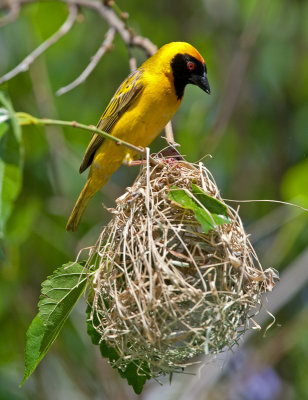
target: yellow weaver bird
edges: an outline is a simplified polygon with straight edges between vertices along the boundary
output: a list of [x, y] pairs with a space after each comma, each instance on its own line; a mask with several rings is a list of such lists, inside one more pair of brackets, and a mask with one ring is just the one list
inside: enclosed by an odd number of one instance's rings
[[[199, 52], [190, 44], [183, 42], [173, 42], [163, 46], [137, 69], [127, 77], [117, 90], [97, 124], [97, 128], [136, 146], [146, 147], [157, 137], [176, 112], [183, 98], [185, 86], [190, 83], [198, 86], [209, 94], [210, 88], [207, 77], [207, 70], [203, 59]], [[135, 155], [132, 151], [98, 135], [94, 134], [87, 148], [79, 170], [80, 174], [90, 166], [88, 179], [73, 209], [66, 226], [67, 231], [75, 231], [78, 225], [90, 198], [100, 189], [120, 166], [123, 161], [132, 159]]]

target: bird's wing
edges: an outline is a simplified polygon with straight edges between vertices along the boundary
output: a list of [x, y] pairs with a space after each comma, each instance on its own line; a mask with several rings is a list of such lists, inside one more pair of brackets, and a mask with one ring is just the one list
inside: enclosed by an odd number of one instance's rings
[[[141, 81], [141, 77], [143, 73], [143, 69], [137, 69], [126, 78], [120, 86], [111, 100], [101, 117], [97, 125], [97, 128], [108, 133], [110, 133], [121, 116], [131, 105], [141, 93], [143, 86]], [[94, 155], [96, 151], [105, 139], [101, 136], [94, 133], [87, 148], [82, 162], [79, 171], [81, 173], [89, 167], [93, 160]]]

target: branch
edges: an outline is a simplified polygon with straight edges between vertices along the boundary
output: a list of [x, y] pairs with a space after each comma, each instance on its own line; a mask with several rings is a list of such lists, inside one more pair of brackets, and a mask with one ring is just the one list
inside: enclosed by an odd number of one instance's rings
[[[101, 58], [106, 52], [112, 43], [115, 33], [119, 34], [127, 47], [129, 55], [129, 62], [130, 70], [136, 69], [136, 61], [131, 52], [131, 47], [136, 47], [140, 48], [145, 52], [147, 56], [151, 56], [157, 51], [157, 47], [147, 38], [135, 34], [127, 25], [123, 20], [123, 13], [119, 16], [111, 7], [98, 0], [54, 0], [54, 1], [68, 4], [70, 9], [70, 13], [67, 20], [55, 34], [42, 44], [22, 61], [19, 65], [0, 79], [0, 84], [10, 79], [19, 73], [27, 70], [32, 62], [49, 47], [57, 41], [62, 36], [70, 30], [75, 20], [77, 12], [77, 7], [85, 7], [97, 13], [106, 21], [109, 26], [109, 30], [103, 43], [94, 56], [90, 63], [77, 79], [70, 84], [60, 89], [56, 94], [60, 95], [67, 92], [86, 80], [89, 75], [94, 69]], [[14, 17], [15, 18], [18, 13], [21, 6], [28, 4], [40, 2], [44, 2], [46, 0], [14, 0]], [[166, 126], [166, 139], [169, 144], [174, 144], [174, 140], [171, 123]], [[7, 18], [6, 21], [10, 22], [13, 17]], [[4, 8], [3, 6], [0, 6], [0, 10]], [[11, 6], [11, 14], [13, 9]]]
[[71, 29], [74, 23], [77, 16], [77, 7], [73, 4], [69, 4], [69, 14], [66, 20], [62, 26], [49, 38], [39, 46], [31, 53], [19, 64], [13, 69], [0, 78], [0, 84], [1, 84], [11, 79], [20, 73], [25, 72], [34, 61], [37, 58], [50, 47], [55, 43]]
[[106, 52], [110, 50], [114, 39], [115, 33], [115, 28], [110, 28], [106, 34], [106, 36], [102, 44], [97, 51], [86, 68], [77, 79], [76, 79], [70, 84], [59, 89], [56, 93], [59, 96], [71, 90], [79, 85], [85, 81], [95, 68], [100, 60]]
[[172, 124], [171, 119], [167, 124], [165, 128], [166, 139], [169, 145], [174, 146], [176, 143], [174, 139], [173, 131], [172, 126]]
[[33, 116], [29, 114], [21, 112], [17, 112], [16, 115], [18, 121], [21, 126], [30, 125], [42, 125], [65, 126], [70, 127], [77, 128], [91, 132], [92, 134], [95, 133], [103, 137], [103, 138], [111, 140], [115, 142], [119, 145], [122, 145], [135, 152], [140, 155], [145, 156], [146, 152], [144, 148], [137, 147], [123, 140], [109, 134], [93, 126], [90, 126], [73, 121], [65, 121], [45, 118], [41, 119]]
[[131, 47], [127, 46], [128, 55], [129, 59], [129, 64], [130, 72], [132, 72], [136, 70], [137, 68], [137, 61], [135, 57], [133, 55], [131, 49], [132, 51]]
[[[18, 17], [20, 9], [20, 5], [18, 2], [14, 1], [8, 1], [7, 7], [9, 10], [7, 14], [0, 18], [0, 27], [5, 25], [9, 23], [14, 21]], [[0, 7], [0, 9], [6, 8], [6, 5], [4, 5]]]
[[[157, 47], [147, 38], [137, 35], [131, 30], [121, 18], [117, 16], [113, 9], [103, 4], [103, 2], [98, 0], [53, 0], [56, 2], [62, 2], [71, 5], [87, 8], [98, 13], [107, 23], [111, 27], [115, 28], [116, 32], [118, 32], [124, 42], [128, 46], [139, 47], [149, 56], [153, 55], [157, 51]], [[28, 4], [40, 2], [44, 2], [46, 0], [16, 0], [20, 6]]]

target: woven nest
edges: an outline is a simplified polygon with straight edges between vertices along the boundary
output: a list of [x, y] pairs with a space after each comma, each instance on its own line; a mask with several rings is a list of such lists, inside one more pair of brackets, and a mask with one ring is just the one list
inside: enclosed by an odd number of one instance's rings
[[101, 233], [98, 243], [91, 253], [89, 261], [97, 267], [93, 281], [90, 320], [103, 341], [117, 350], [119, 357], [112, 365], [124, 369], [132, 362], [140, 366], [140, 374], [145, 364], [147, 373], [153, 376], [178, 371], [189, 364], [194, 356], [220, 352], [227, 346], [232, 347], [251, 324], [251, 309], [261, 306], [261, 293], [272, 289], [276, 275], [273, 269], [263, 270], [236, 211], [227, 206], [230, 222], [204, 233], [193, 212], [180, 207], [169, 199], [168, 195], [171, 185], [190, 191], [193, 183], [209, 195], [223, 202], [213, 178], [203, 164], [195, 165], [182, 161], [161, 159], [157, 155], [154, 167], [146, 163], [135, 182], [117, 202], [116, 208], [111, 210], [113, 218]]

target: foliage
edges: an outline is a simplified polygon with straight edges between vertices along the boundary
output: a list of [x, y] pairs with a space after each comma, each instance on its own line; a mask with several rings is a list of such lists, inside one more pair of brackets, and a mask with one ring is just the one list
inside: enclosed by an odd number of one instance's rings
[[150, 379], [150, 375], [147, 375], [146, 370], [147, 372], [148, 368], [145, 364], [140, 362], [137, 366], [136, 362], [132, 362], [128, 364], [126, 369], [124, 370], [116, 366], [116, 362], [119, 357], [117, 350], [113, 347], [108, 346], [105, 341], [100, 341], [100, 336], [94, 328], [92, 323], [89, 319], [91, 308], [88, 304], [87, 311], [88, 318], [87, 325], [87, 331], [90, 337], [91, 337], [92, 343], [99, 346], [102, 357], [107, 358], [113, 367], [119, 373], [121, 377], [127, 380], [128, 384], [132, 386], [136, 394], [140, 394], [142, 390], [147, 379]]
[[[187, 88], [183, 103], [174, 120], [176, 139], [190, 162], [210, 154], [214, 157], [203, 160], [216, 179], [224, 197], [234, 199], [275, 199], [295, 202], [307, 208], [307, 198], [308, 52], [308, 3], [304, 1], [258, 1], [198, 0], [194, 2], [132, 0], [128, 3], [120, 1], [119, 6], [130, 14], [129, 24], [159, 46], [173, 40], [187, 40], [198, 48], [206, 60], [212, 92], [210, 98], [193, 86]], [[58, 351], [51, 347], [52, 356], [43, 363], [19, 392], [15, 389], [21, 379], [23, 366], [24, 336], [35, 309], [41, 283], [52, 273], [53, 268], [74, 259], [79, 249], [93, 243], [100, 229], [110, 218], [102, 203], [111, 208], [116, 197], [122, 194], [125, 187], [130, 185], [138, 172], [137, 168], [122, 168], [93, 200], [76, 235], [65, 234], [66, 220], [85, 179], [77, 173], [88, 139], [87, 135], [71, 129], [49, 127], [45, 130], [34, 125], [23, 128], [22, 141], [17, 128], [0, 112], [0, 144], [6, 146], [0, 162], [6, 177], [6, 195], [1, 191], [2, 238], [0, 248], [0, 313], [1, 333], [0, 356], [0, 398], [24, 400], [54, 398], [126, 398], [126, 392], [106, 364], [96, 368], [96, 355], [86, 337], [81, 301], [65, 325], [57, 341]], [[8, 95], [15, 109], [39, 116], [95, 124], [108, 101], [129, 70], [127, 51], [120, 39], [116, 40], [114, 50], [107, 55], [85, 83], [66, 95], [58, 97], [54, 95], [57, 89], [74, 79], [84, 68], [101, 43], [106, 27], [95, 13], [85, 12], [73, 30], [33, 64], [31, 68], [1, 87]], [[269, 204], [251, 203], [241, 205], [240, 211], [263, 265], [285, 269], [307, 246], [307, 216], [287, 207], [281, 208]], [[66, 18], [66, 6], [48, 1], [25, 6], [16, 21], [0, 28], [0, 76], [10, 70], [36, 46], [53, 33]], [[290, 385], [295, 397], [302, 398], [306, 388], [303, 359], [306, 340], [301, 339], [301, 343], [281, 362], [279, 372], [282, 381]], [[289, 325], [291, 318], [304, 308], [308, 293], [304, 291], [276, 316], [281, 325]], [[165, 142], [159, 138], [151, 147], [154, 152], [164, 146]], [[144, 57], [140, 52], [134, 51], [139, 64]], [[217, 120], [227, 122], [218, 126]], [[249, 45], [253, 36], [257, 40]], [[289, 379], [289, 370], [294, 375]]]
[[84, 291], [87, 281], [87, 275], [83, 266], [76, 263], [69, 263], [55, 270], [53, 274], [42, 283], [42, 287], [40, 299], [38, 304], [39, 312], [33, 320], [27, 332], [27, 338], [25, 358], [25, 373], [24, 378], [21, 384], [25, 382], [33, 372], [39, 363], [43, 358], [58, 335], [76, 303]]
[[192, 191], [189, 192], [176, 186], [172, 186], [168, 195], [169, 199], [171, 200], [181, 207], [193, 211], [195, 217], [201, 225], [204, 232], [208, 233], [210, 229], [214, 229], [219, 226], [225, 223], [230, 223], [226, 206], [218, 200], [208, 195], [197, 186], [192, 183]]

